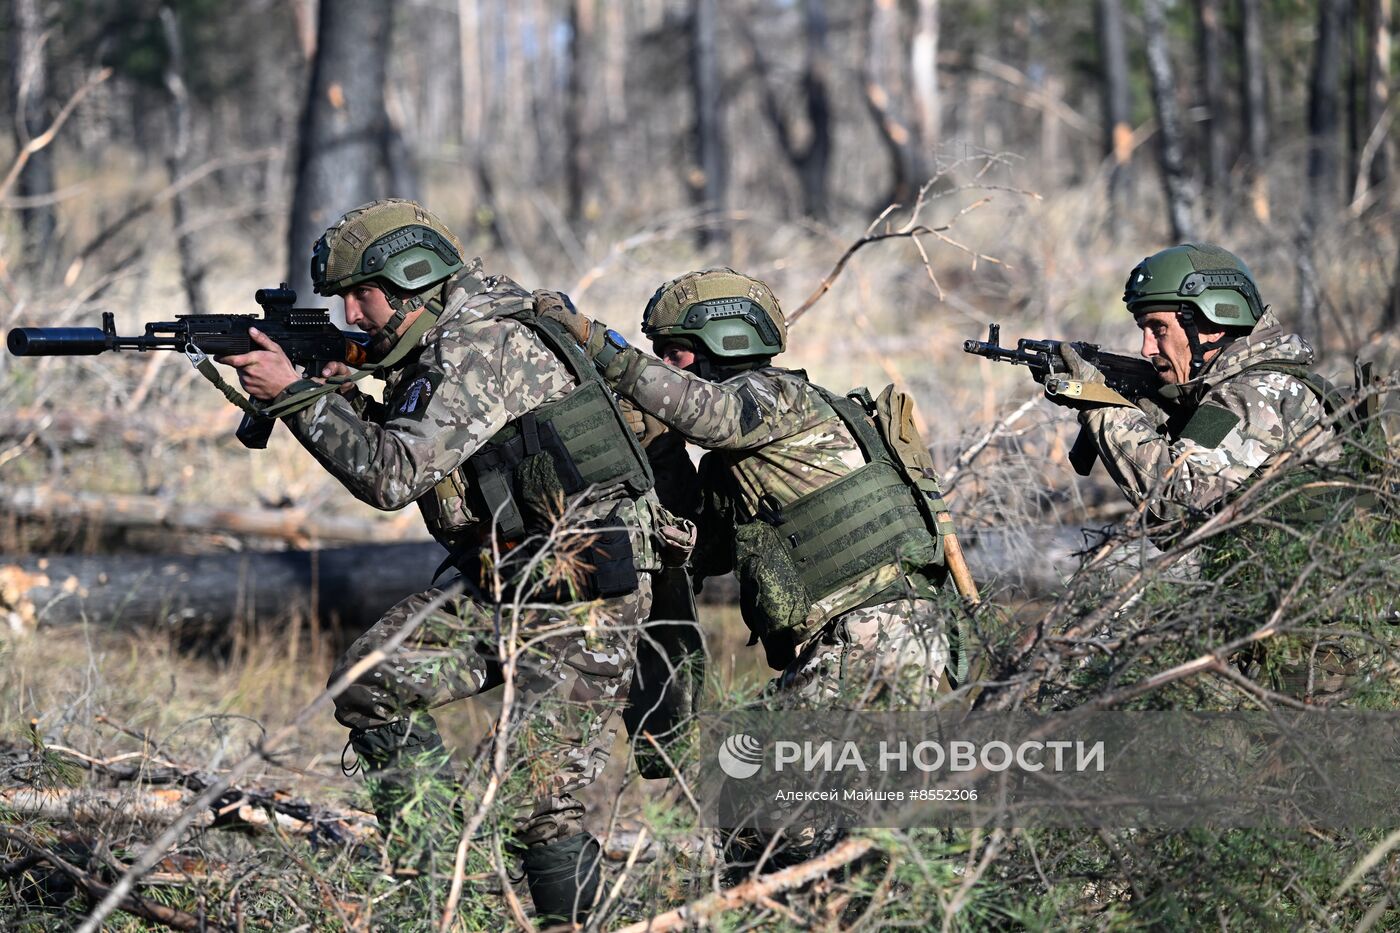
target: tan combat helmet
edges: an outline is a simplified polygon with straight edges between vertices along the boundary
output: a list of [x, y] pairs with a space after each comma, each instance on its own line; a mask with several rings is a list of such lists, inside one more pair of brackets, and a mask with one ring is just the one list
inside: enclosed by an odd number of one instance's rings
[[327, 296], [336, 295], [361, 282], [377, 280], [392, 286], [391, 292], [401, 296], [422, 292], [446, 279], [464, 265], [460, 241], [436, 216], [414, 201], [382, 198], [349, 211], [324, 233], [314, 246], [310, 269], [316, 294]]
[[769, 358], [783, 351], [786, 345], [786, 322], [778, 301], [766, 283], [726, 268], [687, 273], [662, 285], [652, 296], [643, 314], [642, 331], [654, 341], [677, 339], [686, 341], [716, 360], [730, 362], [755, 358]]
[[325, 296], [337, 295], [357, 284], [371, 282], [381, 285], [394, 314], [383, 328], [375, 349], [381, 357], [398, 341], [400, 327], [409, 314], [425, 305], [425, 294], [464, 266], [460, 241], [436, 216], [411, 199], [384, 199], [367, 203], [346, 213], [316, 241], [311, 262], [311, 275], [315, 293]]

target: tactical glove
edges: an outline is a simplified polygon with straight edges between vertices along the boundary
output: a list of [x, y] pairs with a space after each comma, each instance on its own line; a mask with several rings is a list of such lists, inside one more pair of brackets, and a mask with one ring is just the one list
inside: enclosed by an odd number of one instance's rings
[[1085, 383], [1098, 383], [1102, 384], [1106, 381], [1099, 369], [1086, 361], [1067, 342], [1060, 344], [1059, 350], [1062, 357], [1069, 368], [1071, 378], [1077, 381]]
[[665, 433], [668, 429], [664, 423], [649, 413], [643, 411], [637, 407], [628, 399], [619, 397], [618, 401], [619, 407], [629, 428], [637, 438], [641, 447], [647, 448], [651, 442]]
[[534, 295], [536, 309], [540, 316], [554, 321], [565, 327], [580, 345], [587, 345], [594, 328], [591, 319], [577, 311], [568, 296], [558, 292], [536, 291]]

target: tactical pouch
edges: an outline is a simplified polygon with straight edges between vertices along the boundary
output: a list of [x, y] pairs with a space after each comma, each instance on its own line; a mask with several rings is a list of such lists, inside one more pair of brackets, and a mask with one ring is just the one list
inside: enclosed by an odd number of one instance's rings
[[763, 520], [737, 525], [735, 539], [735, 571], [739, 582], [741, 615], [752, 633], [763, 643], [770, 667], [781, 670], [790, 659], [791, 649], [806, 626], [806, 619], [813, 600], [800, 572], [773, 526]]
[[585, 594], [587, 599], [608, 599], [632, 593], [638, 588], [640, 581], [627, 528], [620, 523], [616, 508], [609, 517], [600, 521], [587, 523], [584, 527], [598, 529], [590, 535], [590, 540], [581, 557], [581, 561], [589, 568], [585, 574]]
[[[539, 553], [539, 547], [550, 547], [557, 551], [552, 557], [536, 564], [534, 572], [549, 575], [551, 560], [561, 561], [569, 572], [558, 575], [558, 582], [543, 584], [532, 593], [532, 598], [559, 603], [613, 598], [635, 592], [640, 582], [628, 529], [621, 522], [616, 509], [607, 518], [583, 523], [574, 527], [563, 541], [550, 541], [545, 536], [533, 537], [528, 544], [507, 550], [496, 569], [506, 587], [515, 587]], [[476, 564], [461, 568], [465, 574], [482, 576], [486, 547], [475, 549]]]

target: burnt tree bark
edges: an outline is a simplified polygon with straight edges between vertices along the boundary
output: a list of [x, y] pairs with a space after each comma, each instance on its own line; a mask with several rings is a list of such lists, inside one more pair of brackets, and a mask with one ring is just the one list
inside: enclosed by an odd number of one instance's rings
[[[728, 156], [722, 121], [720, 68], [719, 64], [717, 0], [691, 0], [691, 78], [694, 110], [693, 139], [694, 164], [688, 180], [694, 203], [707, 212], [720, 213], [726, 210], [728, 197]], [[723, 224], [715, 226], [701, 226], [698, 231], [701, 245], [729, 240]]]
[[[1200, 149], [1203, 173], [1203, 192], [1208, 195], [1221, 192], [1227, 181], [1222, 91], [1223, 87], [1221, 20], [1221, 0], [1196, 0], [1200, 93], [1200, 103], [1205, 115], [1198, 125], [1201, 142]], [[1208, 213], [1214, 202], [1207, 197], [1206, 202]]]
[[570, 36], [565, 123], [566, 195], [567, 210], [570, 221], [576, 224], [595, 215], [598, 208], [596, 200], [588, 198], [588, 187], [597, 170], [594, 149], [599, 125], [598, 98], [593, 85], [598, 63], [597, 9], [594, 0], [572, 0], [569, 12]]
[[186, 634], [215, 633], [234, 623], [279, 620], [295, 614], [338, 623], [350, 631], [364, 630], [398, 600], [428, 587], [435, 568], [445, 556], [444, 548], [432, 542], [408, 542], [310, 551], [253, 552], [194, 556], [113, 555], [25, 558], [0, 567], [0, 576], [6, 583], [0, 595], [0, 619], [8, 615], [14, 625], [59, 624], [87, 619], [111, 627], [164, 625]]
[[1260, 0], [1239, 0], [1240, 18], [1240, 71], [1244, 148], [1246, 160], [1245, 181], [1252, 210], [1258, 222], [1267, 223], [1271, 215], [1265, 166], [1267, 158], [1269, 120]]
[[1311, 225], [1319, 223], [1324, 213], [1335, 209], [1341, 196], [1340, 147], [1340, 116], [1342, 109], [1340, 78], [1343, 49], [1344, 0], [1318, 0], [1318, 18], [1308, 108], [1307, 211]]
[[1121, 0], [1097, 0], [1095, 21], [1100, 53], [1101, 92], [1105, 151], [1111, 160], [1108, 179], [1109, 202], [1114, 224], [1121, 224], [1131, 180], [1132, 129], [1131, 120], [1131, 93]]
[[749, 47], [761, 90], [764, 112], [788, 161], [792, 164], [799, 182], [804, 216], [819, 220], [827, 220], [829, 209], [827, 188], [832, 144], [831, 107], [828, 83], [829, 73], [827, 37], [828, 25], [825, 0], [806, 0], [804, 15], [804, 55], [801, 85], [805, 119], [805, 143], [799, 144], [788, 124], [771, 78], [769, 65], [750, 28], [744, 24], [739, 27]]
[[379, 187], [389, 126], [385, 111], [384, 88], [394, 6], [375, 0], [321, 0], [318, 16], [316, 53], [302, 118], [288, 244], [288, 280], [304, 300], [311, 295], [309, 256], [314, 241], [340, 214], [382, 194]]
[[[46, 129], [47, 65], [45, 54], [45, 25], [38, 0], [13, 0], [11, 30], [13, 45], [11, 60], [15, 113], [13, 123], [17, 152]], [[47, 147], [34, 151], [20, 173], [16, 183], [16, 194], [22, 199], [29, 199], [19, 213], [27, 247], [22, 265], [32, 268], [41, 275], [56, 233], [55, 209], [52, 203], [40, 203], [55, 190], [52, 154]]]
[[1193, 210], [1194, 192], [1184, 164], [1182, 132], [1175, 94], [1175, 76], [1167, 44], [1167, 32], [1162, 0], [1145, 0], [1143, 8], [1148, 72], [1158, 123], [1159, 159], [1173, 241], [1181, 242], [1193, 239], [1196, 223]]

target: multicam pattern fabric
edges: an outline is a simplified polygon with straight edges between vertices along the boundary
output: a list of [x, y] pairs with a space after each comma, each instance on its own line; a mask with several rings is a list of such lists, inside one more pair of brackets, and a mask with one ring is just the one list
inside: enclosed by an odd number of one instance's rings
[[[483, 520], [469, 513], [464, 492], [474, 482], [466, 461], [507, 423], [571, 392], [577, 380], [528, 327], [506, 316], [523, 308], [531, 295], [505, 277], [484, 277], [475, 261], [442, 286], [440, 319], [388, 376], [382, 404], [360, 393], [327, 395], [287, 420], [295, 436], [354, 496], [381, 509], [397, 509], [417, 500], [432, 534], [450, 548], [459, 542], [458, 530]], [[529, 770], [539, 803], [520, 825], [524, 840], [532, 845], [581, 831], [581, 807], [569, 794], [590, 782], [603, 766], [612, 740], [601, 725], [624, 702], [633, 659], [634, 627], [647, 617], [650, 583], [644, 575], [638, 591], [599, 603], [533, 607], [519, 619], [527, 636], [571, 616], [584, 633], [543, 639], [522, 662], [517, 681], [520, 722], [536, 746], [519, 760]], [[355, 729], [373, 728], [411, 715], [431, 733], [432, 719], [419, 711], [477, 693], [499, 682], [501, 670], [493, 631], [504, 613], [472, 582], [473, 597], [456, 598], [429, 619], [399, 652], [362, 678], [337, 699], [337, 718]], [[651, 492], [635, 501], [619, 487], [581, 492], [565, 503], [570, 525], [612, 517], [628, 529], [638, 570], [657, 566], [651, 535]], [[386, 640], [439, 591], [429, 590], [397, 605], [350, 649], [342, 670]]]
[[[742, 373], [722, 382], [711, 382], [629, 347], [604, 375], [618, 392], [698, 446], [725, 451], [750, 516], [757, 514], [759, 499], [767, 494], [783, 506], [865, 464], [863, 455], [841, 419], [809, 385], [804, 374], [776, 368], [764, 368]], [[623, 357], [627, 357], [622, 375], [609, 379]]]
[[[1250, 369], [1266, 363], [1310, 367], [1314, 351], [1301, 336], [1284, 332], [1273, 312], [1267, 312], [1251, 334], [1224, 348], [1199, 377], [1202, 390], [1199, 403], [1227, 410], [1240, 420], [1219, 443], [1211, 449], [1189, 439], [1169, 436], [1165, 426], [1139, 410], [1128, 408], [1098, 408], [1083, 413], [1080, 418], [1090, 431], [1110, 474], [1134, 506], [1147, 501], [1149, 516], [1159, 522], [1175, 521], [1211, 511], [1278, 453], [1293, 444], [1326, 417], [1324, 407], [1302, 381], [1285, 373]], [[1332, 439], [1324, 434], [1312, 441], [1303, 454], [1325, 460], [1336, 455], [1327, 449]]]
[[[651, 601], [650, 578], [643, 576], [638, 592], [600, 602], [519, 609], [520, 642], [530, 647], [520, 654], [515, 677], [516, 700], [510, 727], [516, 742], [509, 759], [514, 769], [525, 776], [530, 801], [518, 815], [518, 842], [534, 846], [582, 832], [584, 807], [573, 795], [599, 777], [617, 736], [611, 714], [625, 701], [633, 667], [638, 626], [646, 620]], [[434, 730], [432, 718], [422, 711], [493, 689], [503, 682], [497, 642], [498, 628], [510, 625], [512, 608], [493, 605], [479, 595], [451, 598], [427, 616], [390, 657], [373, 667], [336, 698], [336, 718], [347, 727], [364, 729], [412, 716], [418, 729]], [[331, 680], [381, 646], [442, 593], [437, 587], [401, 601], [353, 644]], [[489, 736], [470, 758], [484, 777], [490, 770]]]
[[799, 649], [797, 658], [781, 675], [770, 682], [764, 697], [781, 708], [868, 708], [916, 710], [929, 708], [939, 690], [941, 678], [949, 659], [949, 645], [939, 606], [929, 599], [904, 599], [850, 611], [833, 619]]
[[[765, 508], [781, 508], [866, 464], [864, 455], [844, 422], [800, 373], [770, 367], [744, 372], [722, 382], [711, 382], [629, 347], [604, 374], [617, 391], [692, 443], [722, 452], [741, 497], [740, 507], [751, 520]], [[830, 701], [852, 689], [857, 696], [871, 696], [887, 688], [908, 696], [909, 679], [936, 685], [949, 658], [948, 640], [932, 601], [901, 599], [848, 612], [900, 582], [900, 570], [890, 565], [824, 597], [808, 614], [813, 635], [797, 648], [798, 658], [779, 681], [801, 701]], [[664, 467], [653, 457], [661, 497], [692, 482], [691, 474]], [[732, 552], [732, 543], [705, 542], [703, 531], [699, 548], [705, 555]], [[722, 573], [731, 568], [719, 564], [698, 567], [701, 573]], [[850, 689], [840, 682], [851, 677]]]

